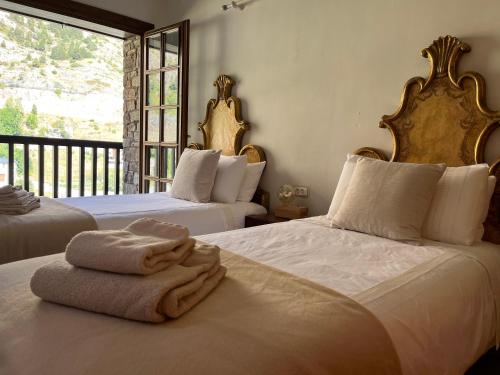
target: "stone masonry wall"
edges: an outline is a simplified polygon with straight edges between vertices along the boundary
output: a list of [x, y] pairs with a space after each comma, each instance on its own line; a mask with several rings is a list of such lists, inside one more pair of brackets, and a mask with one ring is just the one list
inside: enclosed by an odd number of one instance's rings
[[140, 75], [141, 55], [141, 38], [138, 36], [125, 39], [123, 48], [124, 60], [123, 66], [124, 72], [124, 115], [123, 142], [124, 194], [133, 194], [139, 192], [140, 170], [140, 110], [141, 106], [140, 99], [140, 85], [141, 79]]

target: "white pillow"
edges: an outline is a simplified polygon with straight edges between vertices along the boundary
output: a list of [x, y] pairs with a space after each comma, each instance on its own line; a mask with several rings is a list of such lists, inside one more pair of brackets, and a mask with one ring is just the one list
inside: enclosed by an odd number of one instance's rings
[[212, 191], [211, 200], [216, 202], [227, 203], [234, 203], [237, 197], [243, 180], [245, 175], [247, 163], [247, 156], [221, 156], [218, 163], [213, 190]]
[[258, 186], [259, 182], [265, 166], [267, 162], [263, 162], [255, 163], [248, 163], [246, 167], [246, 171], [237, 197], [237, 201], [250, 202], [252, 199]]
[[389, 162], [367, 158], [358, 160], [343, 200], [332, 220], [332, 224], [338, 227], [375, 235], [395, 240], [410, 241], [420, 241], [422, 227], [432, 201], [438, 182], [446, 168], [445, 164], [420, 164]]
[[345, 163], [338, 182], [327, 216], [328, 220], [332, 220], [334, 215], [338, 210], [343, 200], [350, 181], [353, 173], [356, 166], [357, 161], [364, 157], [357, 155], [348, 154], [347, 159]]
[[486, 198], [484, 202], [483, 209], [481, 217], [480, 224], [476, 232], [475, 242], [480, 242], [484, 234], [484, 228], [483, 223], [485, 222], [488, 215], [490, 204], [491, 199], [495, 189], [496, 183], [496, 176], [488, 176], [488, 185]]
[[209, 150], [195, 150], [186, 148], [180, 157], [178, 165], [176, 169], [171, 192], [172, 197], [191, 201], [204, 203], [209, 202], [214, 182], [221, 151]]
[[485, 217], [485, 206], [489, 205], [488, 186], [488, 164], [482, 164], [459, 167], [448, 167], [439, 182], [430, 208], [422, 230], [423, 237], [438, 241], [455, 244], [472, 245], [477, 239], [479, 229]]

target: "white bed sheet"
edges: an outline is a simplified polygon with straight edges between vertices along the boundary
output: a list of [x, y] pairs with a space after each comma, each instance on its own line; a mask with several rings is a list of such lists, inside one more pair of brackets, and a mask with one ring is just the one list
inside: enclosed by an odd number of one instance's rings
[[147, 217], [183, 225], [189, 228], [192, 235], [196, 235], [227, 231], [244, 227], [245, 216], [266, 213], [266, 209], [262, 206], [252, 202], [237, 202], [233, 204], [217, 203], [198, 203], [172, 198], [169, 193], [153, 193], [149, 194], [140, 194], [65, 198], [58, 199], [64, 203], [81, 209], [92, 215], [96, 221], [99, 229], [120, 229], [140, 218]]
[[429, 241], [422, 246], [416, 246], [355, 232], [331, 228], [324, 216], [303, 220], [274, 224], [237, 231], [200, 236], [198, 238], [257, 261], [310, 280], [343, 293], [358, 301], [375, 314], [386, 328], [395, 345], [405, 374], [461, 374], [485, 352], [494, 342], [500, 326], [497, 307], [500, 293], [500, 279], [497, 275], [500, 268], [500, 246], [488, 243], [467, 247], [455, 246]]

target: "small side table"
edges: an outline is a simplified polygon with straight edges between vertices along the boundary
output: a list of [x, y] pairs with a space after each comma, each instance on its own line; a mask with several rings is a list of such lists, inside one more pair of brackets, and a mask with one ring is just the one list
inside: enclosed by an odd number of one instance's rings
[[289, 219], [281, 218], [279, 218], [272, 214], [262, 214], [260, 215], [250, 215], [245, 217], [245, 228], [263, 225], [276, 223], [289, 221]]

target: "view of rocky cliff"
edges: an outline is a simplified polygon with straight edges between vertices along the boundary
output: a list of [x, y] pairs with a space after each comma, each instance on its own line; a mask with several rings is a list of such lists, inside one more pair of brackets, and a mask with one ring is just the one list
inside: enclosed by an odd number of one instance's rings
[[118, 39], [54, 23], [3, 11], [0, 11], [0, 134], [15, 134], [52, 137], [122, 141], [123, 90], [123, 42]]

